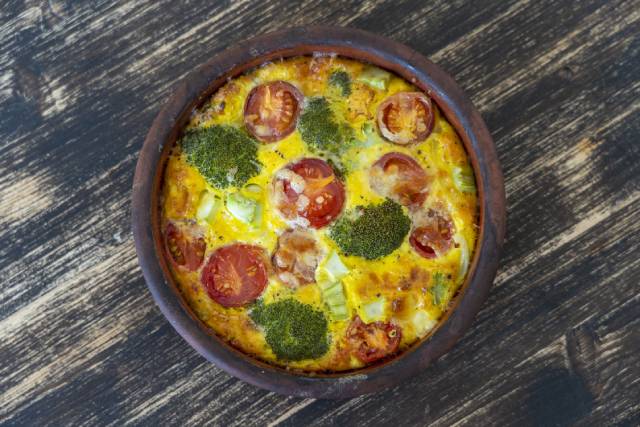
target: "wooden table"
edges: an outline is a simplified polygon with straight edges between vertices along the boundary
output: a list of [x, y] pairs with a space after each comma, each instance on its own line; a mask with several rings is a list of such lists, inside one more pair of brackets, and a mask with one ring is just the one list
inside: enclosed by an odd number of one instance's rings
[[[640, 1], [457, 1], [310, 2], [296, 5], [284, 0], [264, 2], [138, 1], [7, 0], [0, 7], [0, 397], [0, 425], [114, 424], [319, 425], [487, 425], [639, 425], [640, 411]], [[509, 223], [504, 258], [495, 286], [472, 328], [450, 353], [406, 384], [380, 394], [341, 402], [282, 397], [240, 382], [205, 361], [178, 336], [153, 303], [138, 266], [130, 229], [130, 192], [137, 153], [155, 114], [166, 100], [173, 84], [210, 56], [243, 39], [272, 30], [314, 23], [341, 25], [371, 30], [413, 47], [449, 71], [475, 102], [493, 133], [506, 178]]]

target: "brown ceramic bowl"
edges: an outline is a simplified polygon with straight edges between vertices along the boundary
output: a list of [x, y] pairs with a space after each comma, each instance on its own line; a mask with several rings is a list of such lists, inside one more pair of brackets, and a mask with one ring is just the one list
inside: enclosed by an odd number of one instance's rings
[[[322, 398], [345, 398], [397, 385], [414, 376], [451, 348], [469, 326], [488, 294], [497, 270], [505, 229], [505, 200], [503, 180], [494, 145], [487, 128], [479, 114], [450, 76], [420, 54], [401, 44], [361, 30], [327, 27], [308, 27], [286, 30], [258, 37], [228, 49], [214, 57], [177, 85], [172, 96], [155, 119], [140, 153], [133, 184], [132, 207], [133, 230], [139, 262], [152, 295], [163, 313], [184, 339], [207, 359], [234, 376], [260, 387], [284, 394]], [[331, 374], [308, 374], [288, 370], [261, 362], [228, 345], [195, 316], [177, 289], [163, 254], [161, 233], [159, 229], [159, 197], [164, 167], [170, 150], [180, 135], [192, 112], [213, 94], [224, 82], [259, 64], [279, 58], [312, 54], [317, 52], [332, 53], [371, 63], [400, 75], [429, 94], [458, 132], [471, 159], [479, 191], [479, 236], [468, 276], [446, 313], [432, 333], [393, 359], [360, 370]]]

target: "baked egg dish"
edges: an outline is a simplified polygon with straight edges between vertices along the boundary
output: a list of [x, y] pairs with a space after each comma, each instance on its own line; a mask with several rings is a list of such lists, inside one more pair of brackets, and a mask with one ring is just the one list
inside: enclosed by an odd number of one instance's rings
[[357, 369], [392, 358], [433, 332], [466, 277], [477, 238], [477, 194], [473, 171], [460, 138], [429, 95], [398, 76], [373, 65], [333, 55], [297, 57], [266, 63], [226, 82], [196, 111], [170, 155], [164, 171], [160, 204], [164, 251], [177, 286], [196, 316], [231, 346], [264, 362], [304, 372], [333, 372]]

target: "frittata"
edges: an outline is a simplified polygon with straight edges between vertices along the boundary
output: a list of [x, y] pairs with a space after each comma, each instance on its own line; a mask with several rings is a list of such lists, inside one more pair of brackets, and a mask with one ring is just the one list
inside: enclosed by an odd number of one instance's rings
[[340, 371], [360, 368], [395, 356], [432, 332], [465, 278], [477, 237], [477, 195], [473, 171], [458, 135], [428, 95], [400, 77], [372, 65], [332, 55], [292, 58], [266, 63], [227, 82], [195, 112], [171, 154], [165, 169], [160, 207], [166, 256], [182, 295], [199, 318], [229, 344], [262, 361], [302, 371]]

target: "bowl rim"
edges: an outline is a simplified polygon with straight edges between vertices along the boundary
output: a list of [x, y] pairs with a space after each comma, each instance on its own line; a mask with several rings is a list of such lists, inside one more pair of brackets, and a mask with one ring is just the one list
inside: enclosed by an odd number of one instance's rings
[[[139, 263], [152, 296], [164, 315], [180, 335], [205, 358], [230, 374], [256, 386], [282, 394], [320, 398], [344, 398], [378, 391], [398, 384], [416, 374], [449, 350], [468, 328], [487, 297], [498, 267], [505, 231], [506, 220], [504, 183], [495, 147], [487, 127], [469, 99], [449, 75], [422, 55], [404, 45], [367, 31], [341, 27], [314, 26], [294, 28], [270, 33], [247, 40], [219, 53], [180, 81], [174, 88], [171, 96], [154, 120], [140, 151], [133, 182], [132, 201], [132, 227]], [[159, 225], [158, 195], [166, 159], [194, 110], [212, 95], [226, 81], [254, 67], [274, 59], [318, 53], [337, 55], [371, 63], [400, 75], [427, 93], [436, 103], [461, 138], [473, 167], [478, 189], [479, 217], [479, 232], [474, 253], [466, 279], [459, 289], [449, 308], [432, 333], [398, 355], [382, 363], [356, 370], [329, 374], [315, 374], [296, 372], [262, 362], [230, 346], [218, 337], [195, 316], [176, 287], [162, 252]]]

